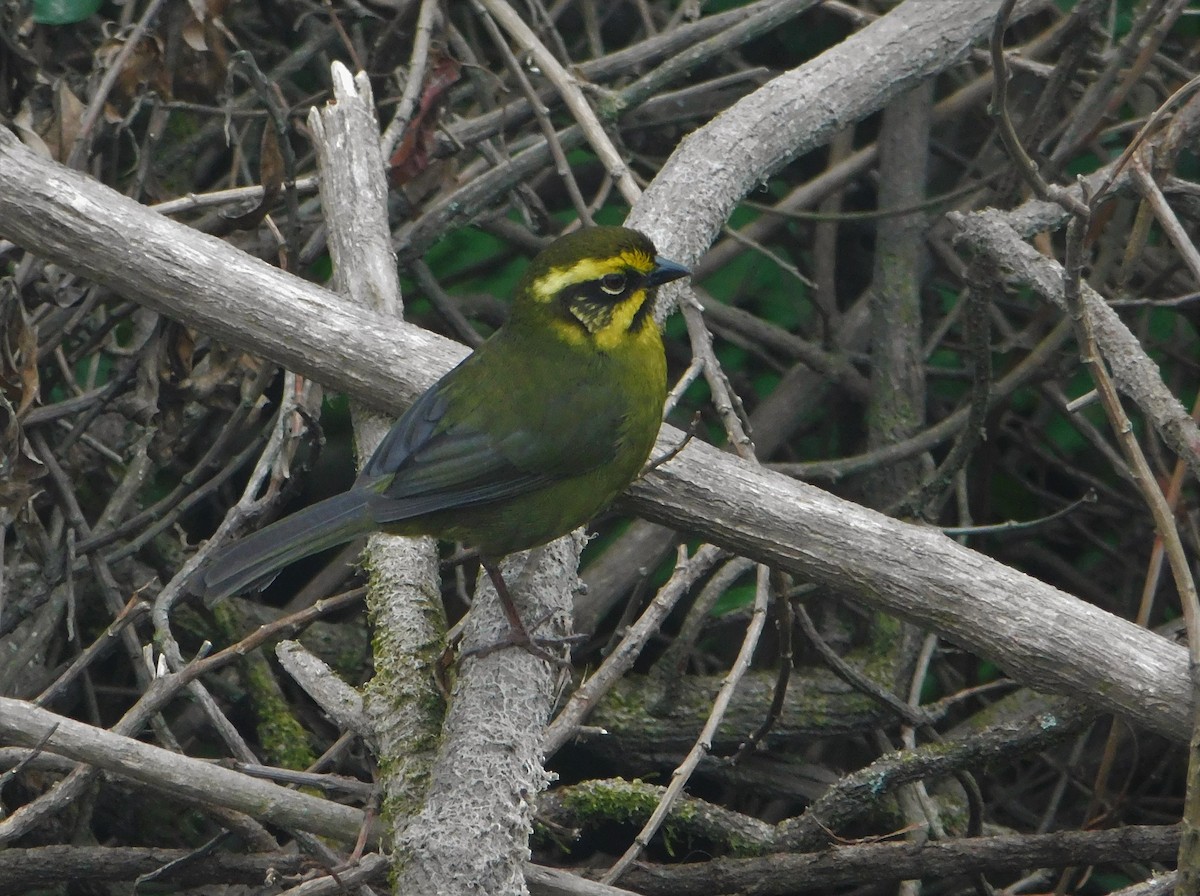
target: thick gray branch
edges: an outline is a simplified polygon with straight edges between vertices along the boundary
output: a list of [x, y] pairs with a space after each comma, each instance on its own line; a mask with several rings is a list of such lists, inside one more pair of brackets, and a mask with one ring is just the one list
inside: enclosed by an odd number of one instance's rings
[[[902, 523], [693, 442], [680, 455], [631, 487], [634, 509], [648, 518], [695, 533], [713, 543], [783, 567], [937, 631], [1003, 666], [1015, 679], [1042, 689], [1065, 693], [1179, 740], [1187, 739], [1190, 698], [1183, 648], [955, 543], [933, 530]], [[0, 232], [40, 255], [107, 284], [191, 326], [210, 330], [246, 349], [274, 358], [394, 414], [466, 350], [421, 330], [357, 310], [226, 245], [168, 221], [96, 182], [34, 155], [0, 129]], [[683, 434], [666, 427], [658, 449], [678, 446]]]
[[[1086, 283], [1081, 284], [1083, 301], [1093, 322], [1095, 337], [1119, 390], [1132, 398], [1169, 445], [1188, 465], [1195, 477], [1200, 478], [1200, 430], [1180, 401], [1163, 381], [1158, 366], [1147, 354], [1141, 343], [1104, 299]], [[1030, 215], [1050, 204], [1037, 202], [1008, 213], [991, 208], [967, 214], [953, 213], [948, 217], [959, 230], [956, 242], [972, 254], [983, 254], [1010, 283], [1031, 286], [1037, 294], [1061, 312], [1068, 313], [1064, 292], [1064, 271], [1059, 262], [1044, 255], [1021, 237], [1020, 226]]]
[[64, 717], [15, 699], [0, 697], [0, 742], [34, 748], [53, 729], [43, 749], [147, 785], [192, 804], [203, 806], [221, 805], [288, 829], [307, 831], [353, 844], [365, 820], [362, 810], [345, 806], [265, 781]]
[[[628, 225], [648, 232], [666, 257], [693, 260], [700, 257], [740, 200], [791, 160], [826, 143], [837, 132], [879, 110], [921, 82], [964, 60], [974, 44], [988, 34], [1001, 0], [906, 0], [865, 28], [805, 64], [770, 81], [689, 136], [669, 158], [627, 220]], [[1014, 11], [1013, 21], [1046, 4], [1039, 0], [1022, 0]], [[685, 209], [689, 226], [679, 227], [674, 216]]]

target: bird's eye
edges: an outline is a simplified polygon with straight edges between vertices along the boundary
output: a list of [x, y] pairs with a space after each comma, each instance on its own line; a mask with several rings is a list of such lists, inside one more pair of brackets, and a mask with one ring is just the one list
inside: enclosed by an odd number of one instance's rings
[[615, 296], [619, 295], [624, 291], [626, 284], [626, 276], [622, 273], [610, 273], [601, 278], [600, 283], [602, 289], [605, 293]]

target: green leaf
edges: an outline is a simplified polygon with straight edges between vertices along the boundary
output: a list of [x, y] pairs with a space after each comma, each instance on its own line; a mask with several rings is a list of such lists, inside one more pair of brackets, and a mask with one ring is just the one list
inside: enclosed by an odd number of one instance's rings
[[710, 616], [717, 617], [746, 608], [753, 604], [755, 596], [755, 584], [752, 580], [746, 583], [733, 586], [723, 593], [715, 603]]
[[79, 22], [96, 13], [101, 4], [101, 0], [34, 0], [32, 7], [32, 18], [37, 24], [58, 25], [65, 25]]

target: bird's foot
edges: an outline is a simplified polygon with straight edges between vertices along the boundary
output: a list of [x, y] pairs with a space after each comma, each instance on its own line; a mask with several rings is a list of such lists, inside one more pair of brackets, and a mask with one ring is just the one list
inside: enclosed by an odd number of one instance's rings
[[[571, 664], [569, 652], [564, 655], [563, 651], [586, 641], [587, 636], [583, 634], [552, 637], [541, 637], [532, 635], [518, 616], [515, 620], [510, 618], [509, 635], [493, 643], [465, 651], [460, 658], [482, 658], [503, 649], [515, 647], [520, 648], [537, 658], [559, 667], [570, 668]], [[536, 632], [551, 616], [553, 612], [548, 612], [531, 627]]]
[[[551, 637], [547, 638], [534, 637], [524, 623], [520, 613], [511, 597], [506, 583], [498, 565], [481, 556], [481, 562], [495, 589], [502, 609], [509, 624], [509, 633], [507, 637], [493, 644], [468, 651], [461, 656], [478, 658], [508, 647], [520, 647], [532, 655], [555, 666], [570, 668], [569, 651], [565, 656], [561, 655], [562, 650], [584, 640], [584, 636]], [[531, 631], [536, 631], [549, 620], [554, 611], [549, 611], [536, 621]], [[559, 648], [559, 654], [551, 653], [554, 648]]]

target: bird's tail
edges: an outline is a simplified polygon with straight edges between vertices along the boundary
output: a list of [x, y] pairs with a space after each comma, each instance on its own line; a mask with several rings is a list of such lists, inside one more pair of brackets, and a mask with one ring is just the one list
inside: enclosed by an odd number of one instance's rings
[[368, 492], [356, 489], [329, 498], [286, 517], [217, 551], [202, 572], [202, 594], [206, 603], [211, 606], [230, 595], [245, 590], [265, 587], [282, 568], [299, 559], [347, 542], [376, 528], [367, 508]]

